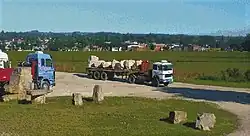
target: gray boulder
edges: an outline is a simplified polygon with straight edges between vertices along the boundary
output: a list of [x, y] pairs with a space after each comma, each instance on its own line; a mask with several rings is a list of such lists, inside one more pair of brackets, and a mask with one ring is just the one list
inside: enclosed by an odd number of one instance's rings
[[72, 102], [73, 100], [73, 105], [83, 105], [83, 96], [79, 93], [73, 93], [72, 97], [73, 95], [73, 99]]
[[93, 101], [98, 103], [104, 100], [104, 95], [102, 89], [103, 88], [99, 85], [95, 85], [93, 89], [93, 96], [92, 94]]
[[181, 111], [171, 111], [169, 114], [169, 121], [174, 124], [177, 124], [187, 121], [187, 112]]
[[44, 95], [39, 96], [35, 97], [33, 101], [38, 104], [46, 104], [46, 96]]
[[195, 127], [201, 130], [208, 131], [212, 128], [214, 128], [214, 126], [216, 122], [216, 118], [214, 114], [212, 113], [201, 113], [203, 114], [198, 114], [197, 117]]

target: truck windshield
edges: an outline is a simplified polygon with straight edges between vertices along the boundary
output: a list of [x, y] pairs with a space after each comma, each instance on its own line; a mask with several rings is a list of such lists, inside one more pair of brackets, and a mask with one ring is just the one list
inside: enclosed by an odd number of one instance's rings
[[166, 70], [172, 70], [173, 69], [173, 65], [160, 65], [159, 68], [159, 70], [165, 71]]

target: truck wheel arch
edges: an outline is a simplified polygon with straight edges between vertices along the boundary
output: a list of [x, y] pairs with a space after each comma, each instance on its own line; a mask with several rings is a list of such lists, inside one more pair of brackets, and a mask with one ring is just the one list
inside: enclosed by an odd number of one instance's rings
[[[44, 79], [41, 84], [41, 88], [49, 90], [50, 86], [50, 83], [48, 79]], [[44, 88], [45, 85], [47, 88]]]
[[158, 76], [154, 76], [152, 79], [152, 85], [155, 87], [159, 87], [160, 83], [159, 82], [159, 77]]
[[160, 79], [158, 75], [156, 75], [151, 79], [155, 79], [159, 80]]

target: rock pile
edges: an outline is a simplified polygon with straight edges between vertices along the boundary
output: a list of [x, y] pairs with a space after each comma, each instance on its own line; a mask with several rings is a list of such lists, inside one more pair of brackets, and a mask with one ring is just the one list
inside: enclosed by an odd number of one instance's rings
[[88, 60], [88, 67], [102, 68], [106, 68], [121, 69], [135, 69], [142, 64], [142, 60], [123, 60], [119, 61], [114, 59], [112, 61], [108, 61], [100, 60], [99, 57], [92, 55], [91, 55]]

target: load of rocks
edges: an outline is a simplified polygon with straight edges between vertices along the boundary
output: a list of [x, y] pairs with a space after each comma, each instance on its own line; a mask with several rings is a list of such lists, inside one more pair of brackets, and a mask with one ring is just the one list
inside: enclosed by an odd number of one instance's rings
[[88, 60], [88, 67], [103, 68], [121, 69], [136, 69], [142, 64], [142, 60], [131, 60], [133, 59], [127, 60], [120, 60], [120, 61], [113, 59], [112, 61], [108, 61], [100, 60], [99, 57], [92, 55], [91, 55]]

